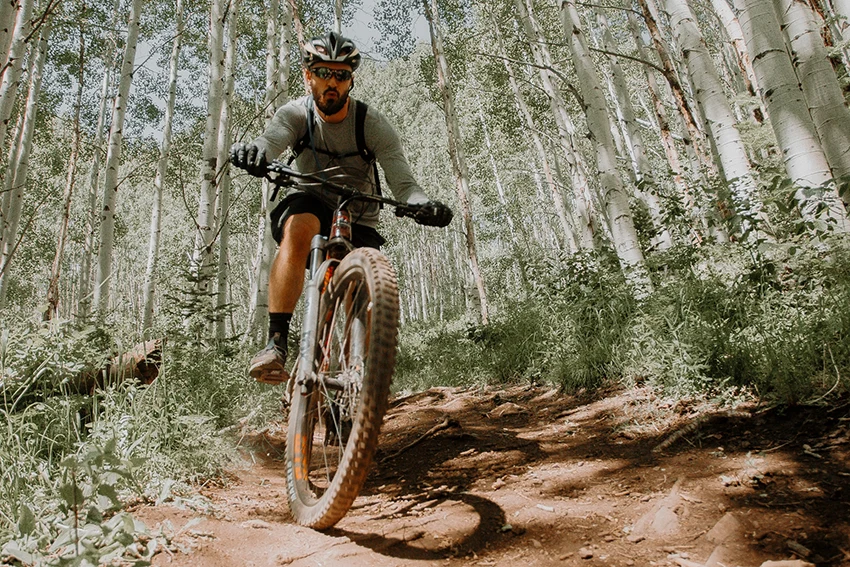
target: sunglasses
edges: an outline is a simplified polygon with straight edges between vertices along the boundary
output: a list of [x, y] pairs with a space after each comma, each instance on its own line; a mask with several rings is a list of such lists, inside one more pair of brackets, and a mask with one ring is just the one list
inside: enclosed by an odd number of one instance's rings
[[350, 80], [352, 77], [352, 71], [341, 69], [332, 69], [324, 67], [316, 67], [311, 70], [311, 72], [323, 80], [329, 80], [332, 76], [336, 78], [336, 80], [341, 82]]

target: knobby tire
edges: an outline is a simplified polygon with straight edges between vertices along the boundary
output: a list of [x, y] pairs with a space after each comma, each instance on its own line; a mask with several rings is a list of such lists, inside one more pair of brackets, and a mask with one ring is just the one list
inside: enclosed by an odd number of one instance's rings
[[286, 447], [286, 470], [290, 510], [298, 524], [322, 530], [335, 525], [349, 510], [364, 483], [377, 446], [380, 428], [386, 410], [396, 354], [398, 318], [398, 292], [395, 274], [386, 256], [374, 249], [360, 248], [347, 255], [336, 268], [330, 285], [321, 297], [314, 371], [321, 377], [328, 377], [347, 385], [345, 390], [332, 390], [320, 379], [304, 391], [296, 385], [291, 406]]

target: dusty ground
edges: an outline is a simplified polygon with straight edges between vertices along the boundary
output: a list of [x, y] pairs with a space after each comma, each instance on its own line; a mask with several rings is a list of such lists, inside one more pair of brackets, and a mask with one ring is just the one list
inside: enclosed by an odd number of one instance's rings
[[[377, 461], [365, 487], [350, 513], [332, 530], [322, 533], [294, 525], [288, 514], [282, 469], [280, 437], [269, 430], [254, 437], [253, 450], [245, 456], [254, 461], [223, 487], [202, 489], [203, 497], [136, 511], [149, 526], [160, 526], [173, 535], [172, 550], [155, 555], [155, 566], [272, 566], [600, 566], [655, 565], [757, 567], [767, 560], [805, 559], [820, 566], [850, 566], [850, 405], [846, 401], [835, 409], [805, 408], [780, 410], [746, 407], [747, 413], [728, 412], [707, 417], [682, 402], [673, 407], [641, 390], [613, 393], [598, 399], [582, 399], [539, 388], [517, 387], [507, 391], [438, 389], [395, 400], [386, 418]], [[441, 430], [408, 449], [398, 452], [448, 417], [460, 424]]]

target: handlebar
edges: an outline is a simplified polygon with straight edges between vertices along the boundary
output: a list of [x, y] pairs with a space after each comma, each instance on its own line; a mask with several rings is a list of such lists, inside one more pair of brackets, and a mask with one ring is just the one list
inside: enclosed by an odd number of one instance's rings
[[[280, 161], [276, 160], [268, 162], [266, 172], [262, 177], [277, 187], [295, 187], [317, 195], [321, 193], [317, 189], [309, 185], [298, 183], [298, 181], [305, 181], [320, 185], [324, 189], [338, 195], [340, 199], [339, 207], [344, 208], [351, 201], [361, 201], [379, 203], [393, 207], [395, 216], [412, 218], [421, 224], [432, 224], [424, 221], [417, 213], [423, 210], [423, 205], [405, 203], [377, 195], [364, 193], [352, 188], [344, 186], [322, 178], [317, 173], [304, 173], [296, 171]], [[273, 198], [277, 192], [276, 188]]]

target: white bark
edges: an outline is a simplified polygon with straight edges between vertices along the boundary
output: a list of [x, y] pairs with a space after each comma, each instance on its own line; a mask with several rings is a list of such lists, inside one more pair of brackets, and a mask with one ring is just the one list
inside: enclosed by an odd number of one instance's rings
[[123, 132], [127, 101], [132, 83], [135, 56], [139, 32], [139, 21], [144, 0], [133, 0], [128, 21], [128, 30], [121, 67], [118, 91], [114, 103], [105, 168], [103, 201], [100, 231], [100, 246], [94, 292], [94, 303], [100, 318], [105, 317], [110, 300], [110, 291], [113, 272], [113, 260], [115, 213], [119, 183], [118, 174], [123, 148]]
[[228, 18], [228, 42], [224, 68], [224, 89], [218, 138], [218, 163], [223, 164], [220, 175], [218, 204], [219, 214], [219, 253], [217, 275], [216, 304], [216, 339], [223, 340], [226, 334], [225, 308], [228, 300], [230, 218], [231, 198], [231, 180], [227, 163], [231, 139], [230, 129], [231, 121], [231, 101], [234, 84], [234, 69], [237, 47], [237, 21], [241, 0], [232, 0]]
[[[558, 217], [563, 235], [563, 239], [570, 254], [577, 252], [578, 248], [574, 229], [568, 217], [568, 213], [559, 186], [555, 182], [548, 156], [524, 95], [521, 90], [513, 68], [509, 61], [502, 59], [518, 110], [522, 116], [526, 126], [526, 130], [536, 150], [551, 197], [552, 202]], [[491, 28], [497, 41], [498, 53], [506, 53], [503, 38], [496, 18], [491, 11], [490, 16]]]
[[743, 77], [748, 91], [752, 95], [757, 95], [758, 85], [752, 66], [750, 55], [746, 48], [746, 45], [740, 24], [732, 9], [726, 0], [712, 0], [711, 3], [725, 30], [735, 53], [738, 66]]
[[177, 88], [179, 55], [182, 48], [182, 36], [184, 32], [183, 0], [176, 0], [175, 9], [175, 34], [172, 44], [172, 50], [169, 63], [168, 97], [166, 103], [159, 157], [154, 183], [155, 193], [151, 217], [147, 264], [143, 289], [143, 320], [142, 331], [146, 333], [153, 326], [154, 312], [154, 299], [156, 284], [156, 275], [161, 237], [162, 203], [165, 178], [167, 172], [172, 140], [172, 130]]
[[449, 151], [455, 177], [457, 194], [465, 231], [469, 266], [477, 289], [481, 323], [487, 325], [489, 321], [489, 310], [486, 291], [479, 265], [473, 220], [469, 198], [469, 177], [455, 105], [451, 72], [444, 51], [441, 25], [437, 8], [436, 0], [423, 0], [425, 14], [428, 21], [433, 54], [437, 63], [437, 73], [438, 85], [442, 94], [447, 130]]
[[757, 186], [751, 170], [744, 145], [736, 125], [736, 121], [724, 92], [723, 87], [694, 15], [686, 0], [665, 0], [665, 9], [669, 16], [673, 32], [687, 66], [697, 101], [704, 114], [706, 127], [719, 160], [722, 173], [731, 193], [736, 213], [741, 218], [741, 231], [747, 235], [760, 224], [765, 225], [767, 220], [762, 210], [762, 204], [757, 195]]
[[787, 173], [793, 182], [801, 188], [795, 195], [804, 218], [813, 220], [820, 200], [808, 197], [804, 188], [826, 188], [823, 199], [827, 207], [818, 217], [834, 224], [841, 231], [847, 231], [847, 219], [846, 212], [835, 190], [827, 188], [832, 180], [830, 170], [785, 45], [778, 20], [773, 6], [769, 0], [735, 0], [735, 9], [744, 34], [748, 50], [752, 56], [754, 69], [775, 136], [782, 152]]
[[0, 70], [0, 77], [5, 72], [6, 64], [8, 60], [10, 45], [12, 38], [12, 32], [14, 28], [17, 11], [21, 8], [19, 0], [0, 0]]
[[[656, 194], [658, 181], [652, 173], [652, 168], [646, 153], [642, 134], [636, 119], [625, 74], [617, 58], [609, 55], [608, 61], [611, 72], [610, 83], [613, 88], [612, 98], [615, 103], [621, 123], [624, 141], [632, 164], [636, 182], [636, 194], [647, 206], [657, 234], [655, 245], [660, 249], [668, 249], [672, 244], [671, 235], [664, 225], [662, 207]], [[596, 14], [598, 23], [601, 29], [603, 46], [606, 51], [616, 52], [616, 44], [610, 30], [607, 19], [599, 10]]]
[[[3, 235], [0, 253], [0, 307], [4, 305], [11, 275], [10, 266], [17, 248], [19, 238], [18, 234], [28, 173], [28, 166], [38, 108], [37, 104], [42, 82], [42, 74], [47, 48], [47, 36], [40, 42], [31, 69], [26, 103], [18, 140], [12, 141], [18, 145], [15, 153], [16, 167], [10, 184], [11, 192], [11, 200], [7, 213], [6, 229]], [[45, 33], [50, 33], [48, 27]]]
[[212, 251], [215, 237], [215, 202], [216, 180], [218, 168], [218, 135], [222, 104], [223, 84], [223, 64], [224, 0], [212, 0], [210, 12], [208, 41], [207, 45], [209, 57], [209, 83], [207, 95], [207, 112], [202, 155], [199, 206], [196, 220], [197, 230], [190, 269], [196, 278], [196, 292], [200, 295], [209, 293], [211, 284], [213, 261]]
[[[694, 211], [694, 198], [685, 181], [679, 153], [670, 126], [666, 109], [662, 101], [661, 90], [658, 84], [655, 71], [648, 66], [644, 66], [653, 111], [650, 116], [654, 115], [656, 122], [656, 130], [659, 134], [672, 175], [672, 178], [684, 205], [688, 211]], [[629, 26], [635, 41], [638, 55], [641, 59], [648, 60], [649, 54], [648, 46], [637, 24], [637, 17], [632, 13], [627, 14]]]
[[556, 86], [556, 79], [553, 72], [552, 58], [529, 4], [521, 0], [514, 0], [518, 18], [525, 34], [539, 72], [539, 76], [548, 98], [559, 136], [560, 145], [569, 168], [573, 186], [573, 225], [576, 229], [577, 245], [579, 249], [592, 249], [594, 246], [589, 193], [586, 169], [575, 139], [575, 129], [560, 91]]
[[9, 125], [13, 114], [26, 51], [28, 38], [32, 31], [32, 16], [34, 0], [21, 0], [21, 7], [17, 14], [7, 62], [3, 67], [5, 71], [0, 82], [0, 146], [4, 145]]
[[597, 168], [602, 192], [601, 199], [605, 208], [614, 247], [627, 280], [633, 285], [639, 297], [652, 292], [652, 285], [647, 271], [629, 206], [628, 196], [616, 165], [616, 151], [611, 133], [611, 125], [604, 94], [587, 46], [576, 7], [572, 0], [560, 0], [560, 15], [566, 39], [569, 44], [581, 91], [591, 140], [595, 148]]
[[[286, 104], [289, 79], [289, 50], [292, 39], [292, 24], [301, 29], [291, 1], [284, 1], [284, 29], [278, 40], [278, 6], [272, 1], [267, 12], [266, 49], [266, 88], [264, 100], [265, 118], [267, 127], [278, 105]], [[272, 258], [275, 252], [275, 243], [271, 235], [269, 212], [269, 200], [272, 190], [268, 182], [263, 181], [262, 186], [260, 208], [258, 218], [256, 250], [252, 267], [252, 279], [248, 317], [249, 322], [243, 335], [243, 341], [248, 341], [257, 333], [263, 333], [268, 321], [268, 283]], [[282, 85], [287, 86], [280, 90]]]
[[343, 0], [334, 0], [334, 31], [340, 35], [342, 31], [343, 3]]
[[798, 0], [775, 0], [774, 4], [778, 12], [791, 48], [791, 59], [830, 169], [835, 177], [850, 176], [850, 112], [830, 61], [821, 34], [821, 28], [810, 5]]

